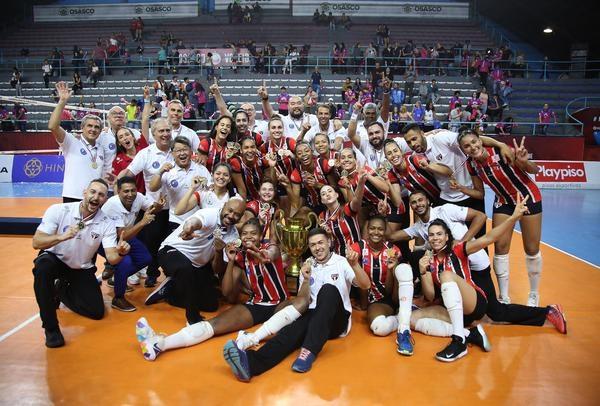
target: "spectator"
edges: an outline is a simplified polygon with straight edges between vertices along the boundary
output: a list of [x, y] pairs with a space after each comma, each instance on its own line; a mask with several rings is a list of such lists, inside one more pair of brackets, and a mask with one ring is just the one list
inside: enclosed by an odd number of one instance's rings
[[491, 121], [502, 121], [502, 113], [503, 109], [502, 109], [498, 95], [494, 94], [488, 101], [487, 114]]
[[15, 103], [13, 110], [13, 113], [17, 127], [21, 132], [26, 132], [27, 130], [27, 115], [26, 117], [27, 110], [26, 108], [18, 103]]
[[481, 104], [481, 101], [477, 93], [478, 92], [473, 92], [471, 97], [468, 101], [467, 103], [467, 107], [469, 107], [472, 109], [476, 107], [478, 108]]
[[374, 69], [375, 63], [375, 58], [377, 57], [378, 53], [373, 43], [370, 43], [368, 48], [365, 50], [366, 64], [367, 72], [369, 73]]
[[197, 100], [198, 118], [206, 118], [205, 113], [205, 106], [207, 102], [207, 95], [205, 90], [199, 80], [194, 81], [195, 96]]
[[413, 121], [417, 123], [422, 123], [424, 118], [425, 112], [424, 108], [423, 108], [420, 100], [417, 100], [414, 106], [413, 107], [412, 113]]
[[360, 47], [360, 43], [358, 41], [352, 48], [351, 52], [353, 68], [354, 73], [359, 73], [360, 67], [364, 61], [363, 58], [363, 53]]
[[313, 23], [317, 24], [318, 25], [320, 21], [319, 22], [320, 16], [320, 14], [318, 8], [316, 8], [314, 14], [313, 12], [313, 17], [312, 19]]
[[[410, 113], [405, 105], [402, 105], [400, 109], [399, 114], [400, 123], [402, 124], [406, 124], [410, 122], [414, 121], [411, 111]], [[403, 127], [402, 125], [401, 128]]]
[[455, 91], [453, 95], [450, 99], [449, 104], [449, 112], [454, 109], [457, 103], [461, 103], [461, 97], [460, 99], [461, 94], [460, 91]]
[[439, 87], [436, 80], [432, 79], [430, 84], [428, 85], [427, 90], [427, 97], [428, 101], [432, 102], [432, 104], [437, 104], [437, 103], [441, 96], [440, 97], [439, 91]]
[[539, 131], [540, 134], [546, 135], [549, 125], [553, 122], [557, 125], [557, 116], [555, 112], [549, 108], [549, 104], [545, 103], [541, 111], [539, 112], [538, 117], [540, 126]]
[[319, 23], [322, 25], [327, 25], [328, 23], [328, 16], [326, 15], [324, 10], [322, 10], [320, 15], [319, 18]]
[[64, 62], [64, 57], [63, 53], [59, 49], [55, 47], [51, 53], [50, 56], [51, 63], [53, 68], [53, 74], [56, 74], [58, 78], [59, 77], [62, 76], [62, 66]]
[[321, 98], [322, 79], [319, 71], [317, 66], [316, 65], [313, 72], [311, 75], [311, 83], [312, 89], [316, 92], [318, 99], [319, 102]]
[[349, 16], [348, 16], [344, 13], [343, 12], [340, 20], [340, 24], [347, 30], [351, 30], [350, 29], [352, 25], [352, 22]]
[[277, 97], [276, 101], [278, 105], [278, 113], [281, 115], [288, 115], [288, 104], [290, 96], [285, 86], [281, 86], [280, 90], [280, 94]]
[[184, 125], [192, 129], [192, 130], [196, 130], [196, 119], [195, 110], [188, 96], [186, 94], [183, 98], [184, 109], [182, 125]]
[[428, 101], [426, 105], [423, 120], [423, 131], [426, 132], [433, 130], [435, 127], [435, 123], [437, 120], [434, 103], [432, 101]]
[[419, 101], [420, 99], [421, 103], [426, 103], [428, 100], [429, 91], [429, 87], [425, 80], [421, 80], [421, 82], [418, 89]]
[[480, 101], [480, 108], [483, 114], [487, 114], [487, 108], [488, 104], [489, 96], [485, 87], [482, 87], [480, 92], [478, 96]]
[[404, 74], [405, 86], [404, 85], [405, 101], [406, 103], [410, 104], [411, 102], [414, 90], [414, 83], [416, 79], [416, 73], [412, 65], [413, 64], [408, 64], [407, 68]]
[[136, 99], [131, 99], [131, 101], [125, 108], [126, 117], [127, 121], [127, 125], [132, 128], [140, 128], [138, 118], [139, 108]]
[[501, 81], [499, 90], [498, 95], [500, 100], [502, 104], [501, 103], [502, 108], [504, 108], [509, 109], [510, 97], [513, 91], [511, 84], [507, 81]]
[[206, 55], [205, 63], [207, 74], [207, 81], [209, 82], [215, 79], [215, 66], [213, 58], [213, 54], [209, 51]]
[[73, 113], [65, 108], [65, 109], [62, 110], [60, 118], [60, 127], [61, 127], [67, 132], [72, 132], [74, 128], [75, 120], [75, 116], [74, 118]]
[[517, 126], [514, 122], [514, 121], [513, 117], [509, 117], [503, 122], [498, 122], [495, 127], [495, 133], [498, 135], [511, 135], [512, 133], [513, 128]]
[[512, 72], [512, 77], [519, 77], [524, 78], [525, 74], [526, 67], [525, 62], [525, 57], [523, 53], [518, 53], [515, 59], [515, 63], [512, 65], [511, 74]]
[[17, 98], [18, 97], [22, 96], [22, 78], [21, 73], [16, 66], [15, 68], [14, 66], [13, 71], [11, 76], [10, 83], [11, 87], [15, 89], [16, 93]]
[[391, 121], [389, 129], [389, 133], [398, 134], [400, 130], [401, 126], [400, 121], [400, 109], [398, 105], [394, 104], [393, 107], [391, 115]]
[[98, 41], [94, 49], [92, 54], [92, 58], [96, 66], [100, 69], [104, 70], [106, 65], [107, 54], [100, 41]]
[[344, 94], [344, 98], [343, 98], [347, 105], [348, 109], [348, 111], [352, 111], [353, 109], [353, 105], [356, 103], [357, 99], [357, 94], [353, 87], [351, 87], [346, 90]]
[[0, 115], [1, 127], [0, 127], [2, 131], [14, 131], [15, 129], [14, 117], [12, 113], [4, 106], [0, 106]]
[[463, 113], [462, 110], [462, 106], [459, 100], [454, 104], [454, 108], [449, 112], [449, 130], [457, 133], [461, 125], [462, 117]]
[[135, 34], [134, 41], [139, 42], [143, 41], [143, 37], [144, 23], [141, 17], [137, 17], [137, 22], [135, 26]]
[[336, 29], [336, 21], [331, 11], [330, 11], [327, 17], [329, 28], [330, 31], [335, 31]]
[[345, 110], [342, 104], [337, 104], [336, 107], [336, 113], [335, 117], [340, 120], [346, 120], [347, 110]]
[[158, 64], [158, 73], [161, 74], [166, 73], [167, 65], [167, 51], [165, 47], [161, 47], [157, 52]]
[[77, 45], [76, 44], [73, 48], [72, 57], [72, 64], [74, 68], [74, 72], [80, 73], [80, 67], [83, 65], [84, 61], [84, 57], [85, 55], [83, 50]]
[[81, 95], [82, 93], [83, 88], [83, 84], [80, 76], [78, 72], [74, 72], [73, 75], [73, 82], [71, 88], [73, 92], [74, 95]]
[[233, 10], [234, 2], [230, 2], [227, 7], [228, 23], [231, 24], [232, 24], [233, 20]]
[[98, 65], [93, 61], [92, 60], [88, 73], [88, 82], [90, 78], [91, 79], [93, 83], [93, 88], [97, 87], [97, 85], [100, 75], [100, 70]]
[[49, 82], [50, 78], [52, 75], [52, 66], [47, 59], [45, 59], [42, 66], [43, 77], [45, 88], [49, 88]]

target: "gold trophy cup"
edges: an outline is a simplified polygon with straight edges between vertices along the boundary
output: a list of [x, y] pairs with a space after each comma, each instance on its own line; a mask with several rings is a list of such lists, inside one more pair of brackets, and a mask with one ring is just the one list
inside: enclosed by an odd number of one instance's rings
[[298, 289], [298, 279], [301, 267], [299, 260], [306, 250], [309, 230], [318, 224], [318, 218], [314, 212], [310, 212], [306, 218], [285, 218], [283, 211], [279, 210], [276, 216], [275, 232], [280, 245], [287, 254], [290, 260], [289, 265], [286, 270], [288, 290], [292, 293], [297, 293]]

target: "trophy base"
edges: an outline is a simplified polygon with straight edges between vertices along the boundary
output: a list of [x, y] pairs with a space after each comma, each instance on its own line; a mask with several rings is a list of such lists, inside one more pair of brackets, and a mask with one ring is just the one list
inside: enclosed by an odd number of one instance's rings
[[291, 295], [296, 296], [298, 292], [299, 288], [299, 277], [297, 276], [287, 275], [286, 273], [286, 279], [287, 287], [288, 291]]

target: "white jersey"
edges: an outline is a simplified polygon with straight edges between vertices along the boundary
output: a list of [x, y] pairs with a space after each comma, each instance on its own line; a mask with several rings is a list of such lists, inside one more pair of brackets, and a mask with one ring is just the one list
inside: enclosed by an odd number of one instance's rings
[[[419, 237], [428, 242], [428, 228], [432, 221], [436, 219], [441, 219], [447, 224], [455, 240], [462, 239], [468, 230], [468, 228], [465, 223], [467, 215], [468, 208], [459, 206], [452, 204], [446, 204], [439, 206], [430, 208], [429, 222], [425, 223], [418, 218], [412, 226], [403, 230], [410, 236], [414, 238]], [[469, 255], [469, 260], [470, 266], [473, 271], [480, 271], [485, 269], [490, 266], [489, 257], [483, 249]]]
[[[309, 309], [314, 309], [317, 304], [317, 297], [319, 292], [323, 285], [330, 284], [336, 287], [339, 292], [343, 302], [344, 309], [350, 313], [347, 329], [341, 336], [343, 337], [349, 333], [351, 328], [351, 320], [352, 306], [350, 300], [350, 288], [355, 278], [355, 274], [347, 259], [333, 252], [330, 258], [325, 264], [314, 264], [311, 271], [310, 290], [310, 300]], [[301, 272], [299, 279], [299, 286], [301, 286], [304, 279]]]
[[[96, 253], [101, 243], [104, 249], [117, 247], [117, 237], [115, 223], [99, 209], [93, 217], [85, 221], [82, 229], [71, 239], [59, 243], [45, 250], [54, 254], [71, 269], [89, 269], [93, 267]], [[80, 209], [80, 202], [62, 204], [54, 204], [47, 209], [37, 230], [50, 235], [63, 234], [70, 226], [79, 224], [82, 220]]]
[[[166, 162], [174, 163], [174, 160], [170, 151], [160, 151], [154, 143], [138, 152], [130, 164], [127, 169], [132, 172], [134, 176], [142, 172], [144, 178], [147, 195], [156, 201], [160, 200], [160, 191], [154, 192], [150, 192], [150, 183], [152, 176], [158, 173], [162, 165]], [[168, 201], [166, 208], [168, 208]]]
[[79, 199], [83, 199], [83, 192], [88, 186], [93, 179], [102, 178], [105, 155], [105, 150], [103, 146], [97, 142], [93, 145], [89, 144], [83, 137], [66, 132], [62, 143], [58, 143], [63, 154], [65, 163], [63, 187], [61, 196], [70, 198]]
[[187, 192], [194, 177], [199, 176], [203, 177], [207, 180], [208, 184], [212, 184], [212, 178], [209, 172], [205, 166], [192, 161], [188, 169], [176, 165], [170, 170], [162, 175], [161, 180], [162, 184], [162, 188], [166, 193], [168, 203], [170, 207], [169, 214], [169, 221], [180, 224], [194, 213], [198, 209], [197, 207], [181, 215], [175, 215], [174, 209]]
[[129, 227], [135, 224], [135, 221], [138, 215], [141, 210], [147, 210], [154, 202], [153, 200], [141, 193], [138, 192], [130, 210], [127, 210], [124, 206], [118, 195], [113, 196], [107, 200], [105, 204], [102, 207], [102, 212], [112, 219], [118, 229], [119, 228]]
[[267, 142], [269, 138], [268, 123], [268, 121], [255, 119], [255, 122], [253, 126], [249, 126], [249, 130], [257, 134], [262, 138], [263, 142]]
[[304, 113], [301, 118], [295, 119], [290, 115], [285, 116], [281, 116], [284, 127], [284, 135], [293, 139], [297, 139], [298, 135], [302, 129], [302, 124], [308, 121], [310, 123], [311, 127], [318, 126], [318, 120], [316, 115], [312, 114]]
[[179, 251], [197, 267], [203, 266], [211, 261], [215, 254], [214, 239], [213, 231], [220, 227], [222, 235], [221, 239], [227, 243], [235, 241], [239, 236], [235, 226], [226, 227], [221, 225], [221, 208], [209, 208], [196, 211], [191, 217], [200, 219], [202, 225], [202, 229], [196, 231], [194, 237], [190, 240], [183, 240], [178, 236], [183, 230], [183, 223], [167, 237], [161, 244], [160, 249], [166, 246], [169, 246]]
[[[231, 198], [230, 194], [227, 192], [220, 197], [216, 195], [214, 191], [207, 190], [203, 191], [198, 191], [196, 195], [199, 208], [207, 208], [211, 207], [222, 208], [227, 201]], [[240, 196], [236, 194], [235, 196]]]
[[[457, 140], [457, 133], [445, 130], [425, 137], [427, 144], [427, 148], [425, 154], [430, 162], [442, 164], [450, 168], [453, 172], [458, 183], [467, 187], [472, 187], [472, 183], [471, 178], [466, 167], [466, 162], [467, 158], [461, 150]], [[434, 174], [437, 183], [440, 188], [440, 198], [448, 201], [455, 202], [464, 200], [468, 198], [465, 194], [457, 190], [450, 189], [449, 178], [447, 177]]]

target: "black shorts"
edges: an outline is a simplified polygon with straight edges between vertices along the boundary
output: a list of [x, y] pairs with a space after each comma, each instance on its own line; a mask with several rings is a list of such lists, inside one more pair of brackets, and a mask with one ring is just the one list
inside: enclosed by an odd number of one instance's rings
[[394, 303], [391, 296], [385, 296], [379, 300], [369, 303], [369, 306], [373, 304], [382, 304], [390, 306], [393, 310], [396, 313], [399, 307], [398, 303]]
[[[509, 203], [504, 204], [500, 203], [495, 199], [493, 206], [493, 214], [504, 214], [509, 216], [513, 214], [516, 205]], [[542, 200], [534, 203], [527, 202], [528, 212], [523, 215], [527, 216], [542, 213]]]
[[486, 315], [487, 305], [487, 300], [483, 294], [480, 291], [476, 290], [477, 298], [476, 306], [472, 313], [468, 315], [463, 316], [464, 324], [465, 328], [471, 324], [475, 321], [479, 320]]
[[254, 325], [263, 323], [269, 319], [275, 312], [276, 305], [263, 305], [248, 303], [243, 304], [250, 312], [252, 316]]

